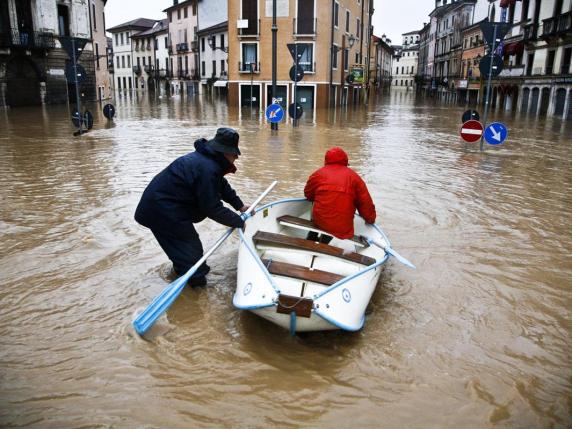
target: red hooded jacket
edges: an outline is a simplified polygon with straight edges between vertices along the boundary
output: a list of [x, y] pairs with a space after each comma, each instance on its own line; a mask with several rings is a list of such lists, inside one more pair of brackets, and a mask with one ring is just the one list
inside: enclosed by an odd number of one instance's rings
[[351, 238], [354, 234], [353, 221], [356, 208], [367, 223], [374, 223], [376, 218], [375, 207], [366, 185], [357, 173], [348, 167], [348, 156], [340, 147], [334, 147], [326, 152], [325, 159], [325, 166], [314, 172], [309, 178], [305, 186], [304, 193], [307, 199], [314, 202], [313, 211], [313, 220], [319, 228], [341, 239]]

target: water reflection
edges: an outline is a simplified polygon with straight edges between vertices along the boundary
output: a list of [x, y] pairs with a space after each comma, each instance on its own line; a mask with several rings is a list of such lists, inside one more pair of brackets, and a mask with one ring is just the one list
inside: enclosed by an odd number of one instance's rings
[[[336, 111], [320, 110], [302, 120], [297, 129], [287, 120], [272, 134], [261, 113], [227, 106], [221, 97], [180, 97], [118, 96], [114, 101], [118, 114], [113, 122], [104, 119], [100, 105], [87, 105], [96, 120], [93, 131], [74, 139], [69, 109], [60, 105], [0, 112], [0, 168], [3, 180], [0, 214], [1, 341], [0, 422], [7, 427], [48, 421], [89, 425], [180, 427], [199, 426], [225, 427], [274, 425], [323, 427], [361, 425], [396, 427], [485, 427], [498, 424], [508, 427], [566, 427], [572, 418], [568, 399], [572, 394], [570, 287], [572, 240], [568, 224], [572, 212], [571, 127], [563, 121], [493, 111], [491, 119], [504, 121], [510, 130], [507, 144], [478, 153], [478, 145], [462, 144], [458, 135], [463, 108], [397, 91], [363, 106], [350, 106]], [[129, 326], [131, 318], [165, 287], [169, 265], [147, 230], [133, 222], [133, 211], [147, 182], [173, 159], [191, 150], [197, 137], [211, 137], [221, 124], [237, 128], [242, 138], [239, 172], [230, 179], [245, 200], [252, 200], [275, 179], [280, 185], [270, 198], [299, 197], [307, 176], [322, 163], [325, 150], [339, 144], [349, 153], [351, 166], [365, 178], [379, 211], [379, 221], [391, 238], [394, 247], [418, 266], [416, 272], [389, 262], [369, 308], [365, 329], [357, 333], [330, 332], [293, 337], [254, 316], [234, 310], [231, 303], [235, 280], [237, 238], [233, 236], [213, 258], [206, 290], [185, 290], [163, 319], [160, 334], [147, 343], [134, 335]], [[225, 228], [207, 221], [198, 227], [206, 247], [216, 240]]]

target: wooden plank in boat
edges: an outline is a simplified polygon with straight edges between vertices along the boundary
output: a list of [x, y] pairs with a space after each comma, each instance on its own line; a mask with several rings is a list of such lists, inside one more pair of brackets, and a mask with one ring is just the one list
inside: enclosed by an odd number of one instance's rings
[[309, 298], [300, 297], [282, 294], [280, 294], [278, 298], [277, 312], [284, 314], [289, 314], [296, 311], [296, 316], [309, 318], [311, 315], [311, 311], [313, 307], [313, 300]]
[[[299, 228], [310, 231], [330, 236], [332, 235], [322, 230], [314, 223], [310, 220], [289, 215], [284, 215], [277, 218], [278, 222], [283, 225], [288, 226]], [[369, 244], [359, 237], [354, 235], [351, 240], [357, 245], [361, 247], [369, 247]]]
[[363, 265], [368, 266], [373, 264], [377, 261], [373, 258], [353, 252], [344, 253], [343, 249], [326, 244], [313, 242], [302, 238], [292, 237], [286, 235], [261, 231], [257, 231], [252, 240], [256, 243], [274, 246], [279, 246], [303, 250], [335, 257]]
[[294, 278], [311, 282], [327, 285], [331, 285], [344, 278], [339, 275], [325, 271], [319, 270], [313, 270], [299, 265], [282, 262], [263, 259], [263, 263], [271, 274]]

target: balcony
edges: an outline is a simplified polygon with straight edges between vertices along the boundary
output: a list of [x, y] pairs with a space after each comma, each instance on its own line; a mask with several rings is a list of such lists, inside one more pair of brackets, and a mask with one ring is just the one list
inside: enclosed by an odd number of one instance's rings
[[572, 30], [572, 12], [567, 12], [567, 13], [560, 15], [558, 18], [556, 32], [561, 36], [566, 33], [570, 33]]
[[182, 43], [180, 43], [176, 45], [176, 48], [177, 52], [187, 52], [189, 49], [188, 43], [186, 42]]
[[256, 73], [256, 74], [260, 73], [260, 62], [239, 62], [238, 65], [238, 69], [239, 73]]
[[[260, 34], [260, 19], [256, 20], [251, 20], [254, 22], [249, 23], [248, 27], [244, 28], [238, 28], [238, 33], [239, 37], [258, 37]], [[243, 21], [249, 21], [247, 20], [240, 20]]]
[[140, 66], [139, 65], [135, 65], [134, 67], [133, 65], [133, 72], [138, 75], [140, 75], [142, 71]]
[[544, 39], [546, 39], [557, 36], [556, 35], [557, 21], [558, 20], [554, 17], [546, 19], [543, 20], [543, 22], [542, 33], [540, 37]]
[[512, 66], [509, 66], [505, 68], [500, 72], [499, 77], [500, 78], [509, 78], [520, 77], [524, 76], [525, 72], [525, 68], [524, 65], [516, 65]]
[[140, 50], [140, 49], [139, 45], [136, 45], [134, 49], [136, 51], [134, 52], [139, 52]]
[[152, 65], [144, 65], [144, 71], [148, 74], [149, 74], [154, 70], [154, 66]]
[[198, 41], [192, 41], [191, 44], [191, 51], [194, 52], [198, 52]]
[[293, 35], [298, 37], [303, 36], [315, 36], [317, 31], [317, 18], [303, 18], [299, 19], [295, 18], [293, 20]]
[[30, 31], [26, 32], [13, 29], [0, 33], [0, 47], [3, 48], [12, 47], [17, 48], [40, 49], [51, 49], [55, 48], [55, 36], [51, 33]]
[[168, 54], [171, 55], [173, 54], [173, 49], [172, 45], [169, 45], [168, 48]]

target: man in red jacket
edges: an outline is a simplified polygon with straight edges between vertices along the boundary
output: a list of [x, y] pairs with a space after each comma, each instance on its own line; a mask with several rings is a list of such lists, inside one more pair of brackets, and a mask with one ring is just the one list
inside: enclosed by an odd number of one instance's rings
[[[375, 207], [366, 185], [359, 175], [348, 167], [348, 157], [345, 151], [339, 147], [335, 147], [325, 152], [325, 165], [310, 176], [304, 188], [305, 197], [314, 203], [312, 215], [314, 223], [322, 230], [340, 239], [347, 239], [354, 236], [354, 227], [353, 222], [355, 210], [363, 217], [366, 223], [375, 224], [376, 214]], [[309, 240], [318, 238], [308, 236]]]

